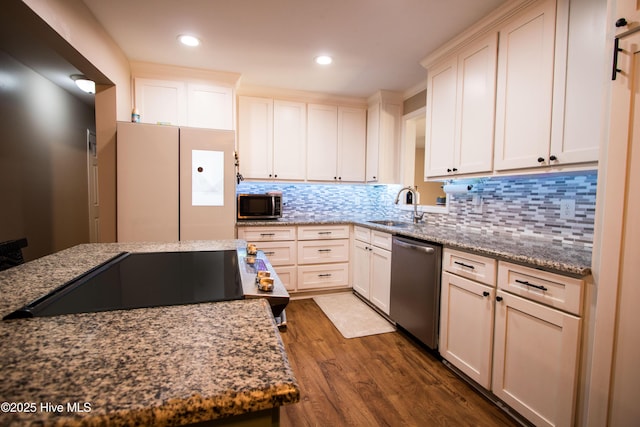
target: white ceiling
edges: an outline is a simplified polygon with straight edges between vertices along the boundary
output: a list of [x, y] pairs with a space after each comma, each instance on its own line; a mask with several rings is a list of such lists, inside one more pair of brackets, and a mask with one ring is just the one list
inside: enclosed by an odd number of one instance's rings
[[[361, 98], [370, 96], [379, 90], [407, 91], [425, 80], [427, 74], [418, 62], [428, 54], [507, 0], [134, 0], [82, 0], [130, 60], [241, 73], [241, 87], [254, 86], [308, 91]], [[185, 48], [176, 42], [177, 34], [191, 33], [203, 39], [199, 48]], [[313, 58], [321, 53], [334, 56], [334, 64], [325, 67], [314, 64]]]

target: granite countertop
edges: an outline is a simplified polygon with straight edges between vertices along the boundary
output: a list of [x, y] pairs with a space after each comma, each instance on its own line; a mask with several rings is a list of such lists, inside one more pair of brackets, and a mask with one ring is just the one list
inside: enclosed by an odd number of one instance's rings
[[463, 227], [443, 226], [438, 226], [426, 223], [414, 224], [407, 222], [405, 227], [386, 226], [370, 223], [369, 219], [385, 219], [383, 218], [355, 218], [335, 218], [313, 219], [298, 218], [273, 221], [249, 221], [239, 222], [236, 226], [266, 226], [352, 224], [391, 233], [400, 236], [404, 236], [439, 243], [446, 247], [468, 251], [508, 261], [527, 265], [542, 269], [580, 277], [591, 275], [591, 250], [582, 246], [563, 243], [549, 238], [527, 235], [518, 235], [497, 231], [486, 231]]
[[[299, 391], [268, 302], [264, 297], [243, 300], [0, 321], [0, 402], [14, 402], [13, 410], [23, 408], [23, 412], [10, 412], [3, 406], [0, 416], [0, 425], [180, 425], [275, 408], [299, 401]], [[183, 251], [236, 249], [245, 245], [243, 241], [183, 242], [172, 244], [97, 244], [80, 245], [7, 270], [0, 273], [0, 315], [4, 316], [120, 252]]]

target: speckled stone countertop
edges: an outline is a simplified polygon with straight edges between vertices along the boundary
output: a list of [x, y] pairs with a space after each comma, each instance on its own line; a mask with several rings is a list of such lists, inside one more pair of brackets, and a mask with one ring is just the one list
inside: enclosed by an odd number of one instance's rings
[[[258, 298], [225, 302], [207, 303], [0, 321], [0, 402], [14, 402], [13, 408], [4, 405], [0, 414], [0, 425], [181, 425], [275, 408], [299, 401], [299, 391], [267, 300]], [[182, 251], [234, 249], [245, 244], [236, 240], [213, 242], [184, 242], [172, 244], [108, 244], [82, 245], [0, 272], [0, 315], [4, 316], [120, 252]], [[24, 409], [18, 413], [6, 409]]]
[[423, 223], [416, 225], [408, 222], [402, 227], [378, 225], [367, 221], [371, 219], [385, 219], [383, 218], [371, 218], [366, 219], [356, 218], [295, 219], [272, 221], [243, 221], [236, 226], [248, 226], [348, 224], [353, 224], [408, 237], [439, 243], [446, 247], [468, 251], [512, 262], [524, 264], [538, 268], [576, 276], [587, 276], [591, 274], [591, 250], [580, 246], [565, 244], [545, 238], [528, 235], [517, 235], [496, 231], [492, 232], [460, 227], [437, 226]]

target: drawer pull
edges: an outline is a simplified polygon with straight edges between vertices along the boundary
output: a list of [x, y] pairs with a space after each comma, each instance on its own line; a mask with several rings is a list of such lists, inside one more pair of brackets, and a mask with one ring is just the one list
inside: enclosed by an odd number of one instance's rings
[[318, 277], [323, 278], [327, 278], [332, 276], [332, 274], [330, 273], [326, 273], [322, 274], [318, 274]]
[[319, 231], [318, 234], [321, 235], [330, 235], [333, 233], [330, 231]]
[[472, 269], [474, 269], [476, 268], [472, 265], [466, 264], [462, 262], [456, 261], [454, 261], [454, 264], [460, 265], [460, 266]]
[[266, 255], [270, 255], [268, 256], [273, 255], [276, 253], [272, 251], [270, 252], [263, 251], [263, 253]]
[[516, 279], [515, 282], [520, 284], [538, 289], [543, 290], [541, 291], [546, 291], [549, 290], [545, 287], [540, 285], [536, 285], [529, 282]]
[[275, 233], [260, 233], [260, 236], [265, 237], [271, 236], [275, 236]]
[[333, 250], [331, 249], [319, 249], [316, 251], [321, 252], [330, 252]]

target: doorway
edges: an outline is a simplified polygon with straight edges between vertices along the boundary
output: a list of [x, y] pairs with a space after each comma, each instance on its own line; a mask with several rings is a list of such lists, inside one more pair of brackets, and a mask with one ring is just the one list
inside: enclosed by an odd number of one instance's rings
[[426, 107], [423, 107], [403, 116], [402, 161], [402, 179], [403, 185], [410, 185], [417, 188], [419, 195], [419, 205], [424, 206], [423, 210], [427, 212], [447, 212], [447, 204], [441, 202], [446, 196], [442, 188], [443, 182], [428, 181], [424, 181], [425, 148], [426, 134]]

